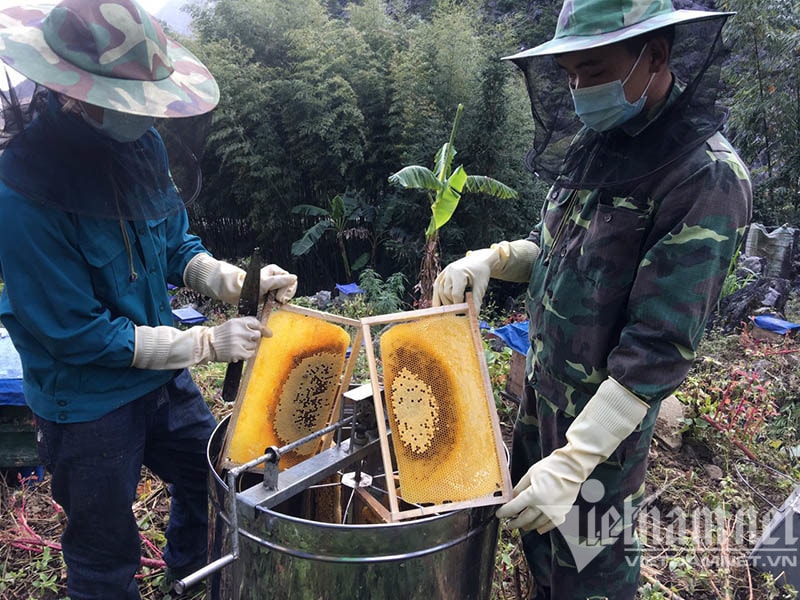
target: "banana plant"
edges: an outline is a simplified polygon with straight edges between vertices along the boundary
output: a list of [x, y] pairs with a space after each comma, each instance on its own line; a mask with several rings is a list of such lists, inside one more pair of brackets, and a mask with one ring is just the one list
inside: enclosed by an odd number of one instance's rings
[[292, 244], [291, 251], [293, 256], [303, 256], [312, 250], [329, 231], [334, 232], [337, 246], [343, 263], [346, 278], [348, 282], [352, 281], [352, 272], [365, 266], [370, 255], [363, 255], [351, 264], [346, 249], [345, 240], [349, 238], [365, 238], [369, 232], [365, 228], [357, 226], [360, 220], [362, 208], [357, 201], [352, 198], [341, 195], [337, 195], [329, 201], [327, 209], [313, 205], [297, 205], [292, 210], [292, 214], [298, 214], [304, 217], [319, 218], [317, 222], [304, 232], [303, 237]]
[[508, 186], [490, 177], [478, 175], [468, 175], [462, 165], [452, 169], [453, 162], [457, 153], [453, 143], [463, 110], [463, 104], [458, 104], [456, 114], [449, 141], [443, 145], [435, 155], [433, 171], [423, 166], [415, 165], [407, 166], [389, 177], [389, 182], [402, 188], [423, 190], [427, 193], [431, 210], [431, 217], [425, 232], [425, 242], [420, 270], [419, 281], [414, 288], [418, 295], [418, 307], [429, 307], [431, 301], [434, 281], [440, 270], [439, 251], [439, 231], [452, 217], [464, 193], [481, 193], [502, 199], [517, 198], [517, 192]]

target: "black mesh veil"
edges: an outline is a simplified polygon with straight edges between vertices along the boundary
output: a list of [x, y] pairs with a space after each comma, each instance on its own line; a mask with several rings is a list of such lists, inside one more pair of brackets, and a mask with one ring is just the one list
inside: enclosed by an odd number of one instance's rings
[[535, 125], [534, 143], [526, 157], [526, 164], [531, 171], [551, 184], [557, 181], [561, 187], [575, 189], [601, 189], [634, 183], [653, 174], [694, 149], [722, 127], [728, 113], [716, 105], [721, 64], [725, 54], [720, 33], [727, 16], [721, 13], [718, 18], [674, 24], [674, 39], [669, 64], [674, 77], [674, 84], [683, 90], [679, 97], [664, 109], [664, 113], [639, 130], [633, 123], [605, 132], [597, 132], [583, 127], [575, 112], [566, 77], [552, 56], [536, 56], [512, 60], [524, 72]]
[[167, 150], [172, 177], [185, 206], [191, 205], [198, 197], [202, 188], [202, 174], [200, 166], [208, 134], [211, 126], [213, 113], [209, 112], [199, 116], [156, 120], [156, 128], [160, 134]]
[[6, 75], [6, 85], [0, 91], [2, 124], [0, 143], [3, 159], [0, 163], [0, 180], [29, 200], [68, 212], [99, 218], [131, 220], [158, 219], [176, 212], [198, 197], [202, 183], [199, 162], [211, 119], [210, 114], [177, 119], [163, 119], [156, 122], [157, 133], [149, 132], [135, 142], [123, 143], [115, 141], [88, 125], [78, 111], [64, 110], [64, 100], [42, 86], [26, 80], [20, 83]]

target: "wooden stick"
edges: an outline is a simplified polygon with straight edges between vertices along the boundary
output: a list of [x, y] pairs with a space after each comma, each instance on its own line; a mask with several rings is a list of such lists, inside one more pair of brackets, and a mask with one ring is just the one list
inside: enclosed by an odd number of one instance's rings
[[387, 493], [389, 498], [391, 521], [399, 510], [396, 486], [391, 476], [394, 470], [391, 458], [386, 422], [380, 386], [380, 381], [370, 328], [369, 324], [362, 319], [364, 342], [370, 371], [374, 405], [386, 481]]
[[413, 320], [417, 320], [423, 317], [436, 316], [452, 313], [467, 313], [470, 307], [465, 303], [456, 304], [431, 308], [382, 315], [370, 317], [365, 317], [360, 320], [365, 325], [385, 324]]

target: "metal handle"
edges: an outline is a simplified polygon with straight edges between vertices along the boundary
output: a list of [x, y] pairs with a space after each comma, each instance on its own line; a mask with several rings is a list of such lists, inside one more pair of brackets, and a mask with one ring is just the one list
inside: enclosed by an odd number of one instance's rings
[[175, 581], [173, 585], [173, 589], [177, 594], [182, 594], [188, 589], [214, 573], [220, 570], [238, 558], [232, 553], [225, 555], [209, 564], [179, 580]]
[[[181, 594], [187, 589], [230, 564], [239, 557], [239, 523], [237, 505], [236, 478], [242, 473], [264, 463], [275, 463], [277, 476], [277, 463], [280, 456], [310, 441], [318, 438], [353, 421], [354, 416], [350, 416], [338, 422], [331, 424], [320, 430], [280, 448], [271, 447], [267, 448], [264, 455], [229, 470], [226, 477], [228, 486], [227, 501], [228, 508], [232, 552], [223, 556], [209, 564], [179, 580], [173, 584], [174, 591]], [[264, 484], [267, 488], [271, 484], [274, 488], [277, 481], [268, 481], [266, 477]]]

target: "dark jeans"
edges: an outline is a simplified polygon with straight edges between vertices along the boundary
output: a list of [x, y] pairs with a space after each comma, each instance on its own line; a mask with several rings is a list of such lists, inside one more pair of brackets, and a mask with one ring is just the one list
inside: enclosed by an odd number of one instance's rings
[[37, 419], [40, 458], [52, 476], [52, 496], [65, 510], [67, 524], [61, 540], [67, 569], [67, 592], [71, 600], [138, 600], [140, 596], [134, 578], [140, 562], [140, 538], [132, 507], [143, 464], [169, 484], [171, 506], [164, 559], [169, 567], [179, 573], [206, 560], [208, 511], [206, 445], [216, 422], [186, 369], [169, 383], [95, 421], [63, 424]]

